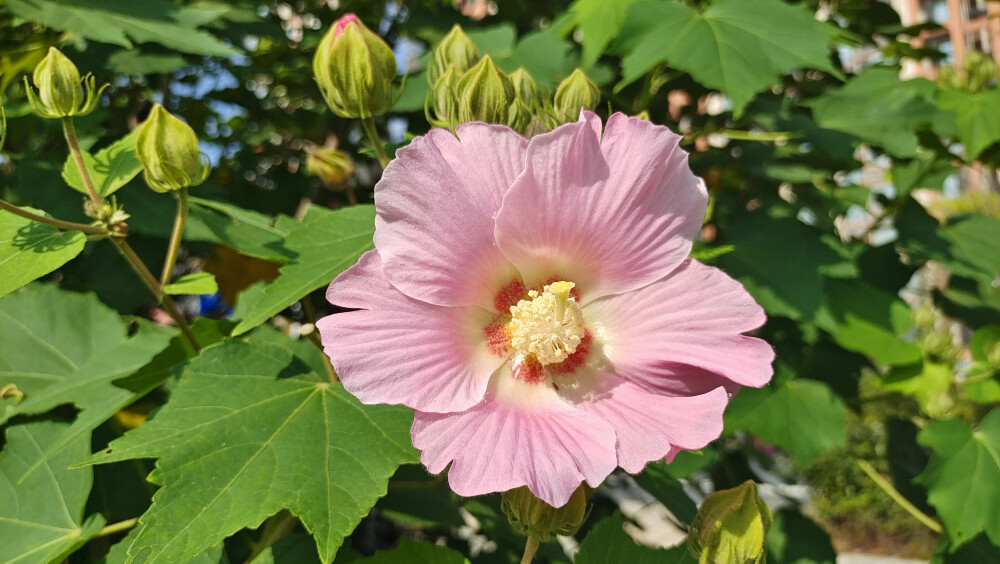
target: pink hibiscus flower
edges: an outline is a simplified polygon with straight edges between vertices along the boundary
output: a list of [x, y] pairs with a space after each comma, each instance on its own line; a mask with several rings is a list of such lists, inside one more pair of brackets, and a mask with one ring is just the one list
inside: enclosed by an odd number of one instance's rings
[[583, 111], [580, 120], [527, 140], [504, 126], [470, 123], [458, 126], [456, 134], [436, 128], [399, 151], [375, 189], [376, 218], [375, 247], [331, 284], [327, 296], [331, 303], [356, 310], [324, 317], [318, 324], [326, 351], [346, 389], [366, 403], [403, 404], [416, 410], [411, 437], [430, 473], [448, 472], [450, 486], [459, 495], [472, 496], [525, 486], [552, 506], [562, 506], [583, 480], [597, 487], [617, 466], [635, 474], [651, 461], [672, 458], [680, 450], [701, 448], [721, 434], [727, 397], [741, 386], [763, 386], [772, 376], [773, 351], [765, 341], [740, 334], [763, 325], [765, 314], [740, 284], [718, 270], [687, 258], [706, 209], [707, 193], [702, 181], [691, 173], [677, 136], [666, 128], [622, 114], [612, 115], [604, 129], [598, 116]]

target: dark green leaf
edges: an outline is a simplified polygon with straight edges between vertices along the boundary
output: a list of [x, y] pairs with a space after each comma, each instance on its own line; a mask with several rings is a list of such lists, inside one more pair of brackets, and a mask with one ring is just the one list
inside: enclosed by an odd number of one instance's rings
[[[34, 221], [0, 209], [0, 298], [26, 284], [57, 269], [81, 253], [85, 245], [86, 237], [84, 233], [79, 231], [63, 231], [51, 225]], [[44, 211], [28, 208], [23, 208], [33, 213], [50, 217]]]
[[581, 544], [574, 564], [618, 564], [622, 563], [637, 564], [693, 564], [697, 561], [688, 553], [687, 548], [683, 545], [666, 550], [649, 548], [638, 545], [623, 530], [621, 514], [616, 513], [615, 515], [604, 519], [591, 530]]
[[838, 344], [848, 350], [868, 355], [877, 363], [893, 365], [906, 365], [920, 362], [922, 355], [921, 348], [915, 343], [900, 339], [912, 326], [912, 310], [902, 299], [860, 281], [828, 279], [826, 285], [827, 290], [826, 305], [834, 324], [822, 323], [823, 327], [830, 332]]
[[166, 405], [155, 416], [93, 456], [87, 463], [101, 463], [137, 458], [159, 458], [152, 480], [162, 485], [127, 552], [145, 562], [183, 562], [244, 527], [255, 527], [282, 508], [289, 508], [314, 535], [322, 561], [331, 561], [344, 538], [386, 490], [386, 483], [400, 463], [416, 461], [409, 437], [410, 411], [400, 407], [364, 406], [337, 385], [310, 371], [282, 347], [229, 341], [202, 351], [202, 355], [187, 365], [183, 378]]
[[929, 463], [919, 480], [928, 487], [928, 498], [944, 524], [954, 550], [973, 539], [981, 532], [985, 532], [993, 543], [1000, 545], [1000, 490], [996, 486], [1000, 481], [1000, 409], [994, 409], [980, 423], [975, 433], [963, 422], [955, 420], [937, 421], [932, 423], [919, 434], [919, 443], [930, 448], [932, 453]]
[[685, 493], [681, 482], [670, 473], [667, 465], [661, 461], [647, 465], [643, 472], [635, 476], [635, 480], [639, 485], [667, 507], [674, 516], [684, 523], [690, 524], [697, 513], [697, 507], [694, 501]]
[[244, 319], [240, 321], [233, 334], [239, 335], [257, 326], [311, 292], [330, 283], [338, 274], [353, 264], [366, 251], [372, 248], [372, 236], [374, 232], [374, 207], [362, 205], [333, 211], [315, 207], [310, 209], [301, 225], [292, 230], [285, 242], [287, 249], [296, 254], [281, 270], [280, 276], [264, 290], [262, 298], [254, 304]]
[[785, 509], [774, 513], [774, 520], [765, 542], [767, 553], [767, 562], [771, 564], [836, 564], [837, 555], [831, 544], [829, 535], [817, 525], [797, 511]]
[[417, 564], [465, 564], [469, 562], [463, 555], [449, 548], [436, 546], [432, 544], [414, 541], [406, 538], [402, 538], [398, 547], [394, 549], [376, 552], [374, 556], [357, 561], [366, 564], [394, 564], [398, 563]]
[[89, 450], [89, 434], [77, 436], [74, 440], [58, 449], [52, 449], [54, 442], [61, 442], [67, 431], [67, 425], [54, 422], [43, 421], [9, 427], [6, 434], [7, 442], [0, 454], [0, 531], [0, 561], [7, 563], [35, 563], [58, 562], [101, 530], [105, 522], [99, 514], [84, 520], [84, 508], [92, 483], [92, 469], [67, 469], [70, 464], [83, 457]]

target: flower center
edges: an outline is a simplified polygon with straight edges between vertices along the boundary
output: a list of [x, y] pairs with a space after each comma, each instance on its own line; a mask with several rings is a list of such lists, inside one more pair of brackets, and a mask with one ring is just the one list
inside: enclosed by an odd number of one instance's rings
[[523, 299], [509, 309], [512, 317], [507, 327], [510, 334], [512, 348], [526, 356], [533, 355], [541, 365], [547, 365], [562, 362], [575, 352], [585, 335], [583, 319], [578, 302], [569, 295], [575, 285], [571, 282], [559, 281], [545, 286], [542, 292], [533, 290], [528, 293], [529, 299]]

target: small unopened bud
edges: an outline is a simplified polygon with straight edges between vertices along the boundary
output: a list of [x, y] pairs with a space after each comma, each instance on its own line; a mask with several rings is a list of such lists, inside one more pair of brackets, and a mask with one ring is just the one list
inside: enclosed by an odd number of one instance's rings
[[764, 541], [773, 519], [771, 511], [758, 495], [756, 484], [749, 480], [735, 488], [714, 492], [704, 500], [691, 526], [688, 538], [688, 548], [701, 564], [723, 562], [731, 564], [760, 564], [765, 562]]
[[531, 110], [535, 110], [541, 107], [542, 103], [540, 92], [535, 81], [528, 71], [522, 67], [520, 67], [508, 75], [513, 85], [516, 99]]
[[452, 129], [459, 123], [458, 116], [458, 108], [459, 104], [457, 92], [460, 76], [454, 68], [448, 68], [437, 80], [428, 94], [425, 104], [425, 114], [429, 123], [435, 127], [442, 127]]
[[37, 92], [29, 84], [25, 76], [25, 85], [28, 101], [37, 114], [45, 118], [57, 118], [88, 115], [97, 107], [100, 93], [107, 85], [96, 88], [94, 77], [89, 73], [82, 77], [73, 62], [56, 48], [50, 47], [48, 53], [33, 70], [32, 79]]
[[442, 39], [433, 52], [433, 62], [428, 71], [428, 78], [432, 85], [450, 68], [454, 68], [459, 75], [463, 74], [480, 60], [480, 56], [478, 48], [472, 40], [467, 36], [459, 25], [455, 24], [446, 36]]
[[158, 192], [166, 192], [198, 185], [206, 179], [210, 171], [210, 167], [207, 157], [199, 150], [197, 136], [190, 126], [164, 109], [162, 105], [156, 104], [145, 121], [140, 125], [136, 138], [136, 153], [143, 166], [144, 178], [149, 187]]
[[328, 105], [335, 114], [349, 118], [367, 118], [386, 113], [394, 105], [391, 84], [397, 73], [396, 61], [392, 51], [382, 38], [370, 30], [353, 14], [347, 14], [339, 19], [321, 40], [313, 60], [314, 77]]
[[554, 115], [559, 123], [567, 123], [576, 121], [579, 117], [581, 109], [594, 110], [600, 101], [600, 89], [583, 71], [578, 68], [568, 77], [559, 84], [554, 97]]
[[510, 79], [492, 60], [490, 56], [485, 56], [462, 76], [458, 84], [459, 111], [458, 112], [459, 122], [484, 121], [482, 122], [503, 124], [508, 122], [508, 109], [514, 98], [514, 88]]
[[549, 541], [551, 534], [566, 535], [574, 535], [588, 515], [587, 504], [588, 490], [586, 485], [581, 484], [573, 494], [565, 505], [555, 508], [534, 496], [526, 486], [501, 493], [501, 506], [511, 525], [525, 536], [532, 536], [542, 541]]
[[354, 174], [355, 164], [347, 153], [338, 149], [316, 148], [309, 151], [306, 161], [307, 171], [311, 174], [317, 176], [327, 188], [334, 188], [343, 184]]

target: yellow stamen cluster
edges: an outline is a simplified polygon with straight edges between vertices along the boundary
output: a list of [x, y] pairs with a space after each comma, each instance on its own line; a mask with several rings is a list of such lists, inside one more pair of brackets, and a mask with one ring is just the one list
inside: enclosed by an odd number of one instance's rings
[[518, 304], [509, 308], [512, 318], [508, 326], [511, 337], [511, 347], [526, 356], [533, 355], [541, 365], [555, 364], [566, 360], [577, 348], [585, 334], [583, 318], [578, 302], [569, 295], [575, 285], [571, 282], [560, 281], [545, 286], [542, 292], [533, 290], [528, 293], [529, 299], [520, 300]]

